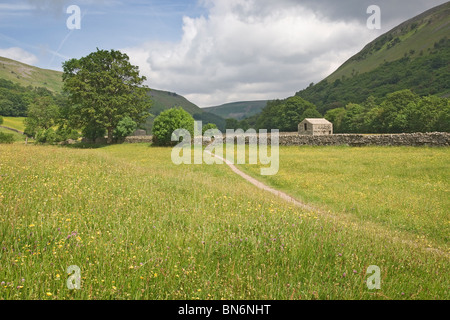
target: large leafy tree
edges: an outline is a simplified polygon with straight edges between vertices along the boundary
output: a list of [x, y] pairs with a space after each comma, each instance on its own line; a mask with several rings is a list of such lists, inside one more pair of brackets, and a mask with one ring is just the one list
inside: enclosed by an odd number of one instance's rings
[[71, 124], [80, 128], [88, 127], [106, 131], [108, 138], [108, 143], [112, 143], [114, 131], [124, 118], [129, 117], [137, 123], [142, 123], [149, 115], [147, 111], [151, 107], [150, 98], [147, 93], [149, 89], [143, 83], [147, 78], [140, 76], [138, 67], [131, 64], [127, 55], [115, 50], [107, 51], [98, 49], [84, 58], [67, 60], [63, 65], [63, 71], [64, 90], [68, 95], [69, 103], [67, 115]]
[[316, 110], [316, 106], [298, 96], [294, 96], [287, 99], [283, 105], [282, 104], [278, 111], [277, 123], [278, 127], [281, 131], [294, 132], [298, 130], [298, 124], [308, 117], [315, 118], [322, 117], [320, 113]]

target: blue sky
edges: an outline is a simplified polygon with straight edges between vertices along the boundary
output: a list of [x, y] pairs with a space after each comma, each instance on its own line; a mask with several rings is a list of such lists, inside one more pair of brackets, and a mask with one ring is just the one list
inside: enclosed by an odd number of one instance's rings
[[[409, 18], [446, 1], [440, 0], [404, 0], [400, 1], [382, 0], [375, 1], [369, 0], [200, 0], [130, 0], [8, 0], [0, 2], [0, 55], [43, 68], [61, 70], [61, 63], [70, 58], [80, 58], [99, 48], [120, 50], [128, 54], [132, 63], [139, 66], [142, 74], [146, 75], [150, 87], [179, 93], [201, 107], [205, 107], [235, 101], [285, 98], [306, 87], [312, 82], [320, 81], [353, 55], [360, 51], [367, 43]], [[69, 30], [65, 24], [70, 15], [65, 12], [70, 5], [79, 5], [82, 17], [80, 30]], [[374, 4], [381, 8], [381, 30], [371, 30], [367, 26], [367, 7]]]
[[[138, 45], [142, 42], [150, 39], [155, 40], [176, 41], [181, 38], [182, 22], [183, 15], [196, 17], [206, 12], [203, 7], [197, 6], [196, 1], [105, 1], [41, 1], [1, 1], [0, 6], [0, 49], [4, 49], [17, 46], [33, 54], [39, 59], [32, 64], [44, 68], [61, 70], [61, 63], [67, 58], [80, 57], [96, 50], [96, 47], [103, 48], [119, 48]], [[69, 5], [78, 5], [81, 10], [81, 29], [71, 31], [66, 27], [66, 22], [70, 15], [65, 12]]]

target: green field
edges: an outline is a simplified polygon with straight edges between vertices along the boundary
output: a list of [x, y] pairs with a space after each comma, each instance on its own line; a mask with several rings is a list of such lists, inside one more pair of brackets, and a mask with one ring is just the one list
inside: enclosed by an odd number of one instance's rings
[[18, 130], [23, 132], [25, 130], [24, 117], [3, 117], [4, 121], [2, 125], [6, 127], [7, 127]]
[[[448, 216], [441, 217], [441, 212], [448, 212], [448, 199], [441, 198], [448, 189], [448, 149], [392, 148], [379, 149], [321, 148], [282, 148], [280, 176], [272, 181], [287, 189], [286, 181], [294, 185], [293, 178], [286, 177], [288, 169], [302, 160], [299, 168], [291, 172], [310, 185], [291, 190], [316, 204], [332, 181], [344, 180], [332, 189], [341, 196], [324, 197], [323, 207], [340, 209], [328, 214], [303, 211], [264, 191], [259, 190], [236, 175], [225, 165], [176, 166], [171, 163], [171, 149], [151, 147], [145, 144], [119, 145], [87, 150], [15, 144], [0, 146], [0, 299], [388, 299], [449, 299], [448, 265]], [[380, 182], [379, 204], [392, 207], [392, 225], [370, 213], [365, 214], [366, 198], [372, 197], [366, 189], [359, 190], [361, 172], [366, 172], [363, 178], [372, 179], [378, 175], [388, 179]], [[397, 223], [404, 214], [395, 203], [408, 203], [413, 193], [437, 194], [425, 205], [412, 201], [414, 208], [427, 207], [427, 214], [422, 214], [418, 230], [405, 230]], [[81, 290], [71, 291], [66, 288], [66, 268], [75, 264], [81, 268]], [[382, 290], [369, 290], [366, 285], [368, 265], [379, 265], [382, 275]], [[379, 167], [379, 160], [372, 163], [365, 154], [378, 153], [385, 154], [387, 168]], [[320, 179], [320, 186], [301, 174], [304, 170]], [[348, 174], [345, 169], [351, 165], [358, 174]], [[407, 164], [396, 159], [401, 157], [408, 159]], [[404, 166], [412, 171], [399, 173]], [[412, 169], [421, 167], [422, 175]], [[349, 202], [359, 210], [350, 210]]]

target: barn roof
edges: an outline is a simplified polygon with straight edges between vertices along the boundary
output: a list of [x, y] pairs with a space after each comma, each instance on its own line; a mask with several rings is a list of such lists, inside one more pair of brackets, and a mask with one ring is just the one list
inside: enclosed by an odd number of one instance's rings
[[317, 125], [326, 124], [330, 124], [332, 123], [327, 120], [323, 118], [307, 118], [303, 121], [305, 121], [311, 124], [319, 124]]

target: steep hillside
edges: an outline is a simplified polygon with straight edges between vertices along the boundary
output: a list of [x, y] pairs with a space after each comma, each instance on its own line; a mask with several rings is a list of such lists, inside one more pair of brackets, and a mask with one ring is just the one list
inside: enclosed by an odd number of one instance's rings
[[258, 101], [246, 101], [230, 103], [225, 104], [218, 106], [203, 108], [203, 110], [217, 115], [223, 118], [227, 119], [231, 118], [232, 119], [241, 120], [248, 117], [252, 116], [261, 112], [263, 108], [267, 105], [267, 100], [260, 100]]
[[328, 82], [332, 82], [343, 77], [350, 78], [356, 75], [371, 71], [387, 62], [395, 61], [407, 56], [411, 59], [429, 55], [432, 51], [436, 43], [450, 35], [450, 2], [431, 9], [401, 24], [370, 43], [360, 52], [351, 58], [326, 79]]
[[359, 53], [352, 57], [335, 72], [324, 80], [297, 93], [297, 95], [317, 105], [319, 111], [323, 113], [331, 109], [344, 106], [349, 102], [360, 103], [371, 95], [380, 100], [389, 93], [405, 89], [409, 89], [420, 95], [430, 95], [448, 96], [450, 92], [450, 38], [450, 2], [439, 6], [403, 23], [370, 43]]
[[0, 79], [5, 79], [21, 85], [25, 87], [31, 86], [34, 87], [44, 87], [53, 92], [60, 92], [62, 88], [61, 72], [34, 67], [17, 61], [2, 57], [0, 57]]

